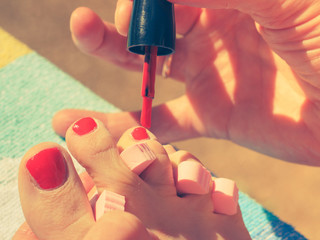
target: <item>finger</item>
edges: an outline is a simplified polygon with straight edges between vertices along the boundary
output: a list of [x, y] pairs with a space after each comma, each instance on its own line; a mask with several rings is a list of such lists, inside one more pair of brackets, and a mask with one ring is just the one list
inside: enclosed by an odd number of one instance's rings
[[200, 14], [202, 10], [199, 8], [192, 7], [183, 5], [175, 4], [175, 12], [176, 28], [177, 34], [184, 35], [185, 35], [190, 32], [198, 19]]
[[159, 142], [163, 144], [181, 140], [188, 139], [200, 136], [198, 129], [195, 126], [192, 117], [192, 107], [189, 102], [188, 98], [186, 96], [182, 96], [182, 97], [175, 99], [160, 105], [156, 106], [152, 109], [152, 122], [150, 130], [152, 132], [157, 136]]
[[102, 21], [98, 15], [88, 8], [82, 7], [78, 8], [72, 13], [70, 21], [70, 28], [75, 45], [83, 52], [89, 54], [96, 56], [120, 66], [133, 70], [137, 70], [142, 68], [142, 58], [138, 55], [130, 53], [126, 49], [126, 38], [120, 35], [113, 24]]
[[194, 0], [167, 0], [173, 3], [185, 5], [189, 6], [205, 8], [224, 9], [238, 9], [248, 13], [253, 11], [251, 10], [266, 9], [276, 2], [275, 1], [261, 0], [262, 1], [248, 0], [244, 1], [234, 0], [217, 0], [213, 1], [209, 0], [200, 0], [202, 1]]
[[128, 32], [131, 16], [133, 1], [131, 0], [119, 0], [117, 3], [115, 14], [115, 25], [118, 31], [121, 35], [126, 37]]
[[[103, 59], [126, 69], [136, 71], [142, 71], [143, 63], [143, 56], [128, 52], [127, 49], [127, 39], [119, 34], [114, 25], [107, 22], [103, 22], [98, 15], [88, 8], [82, 7], [75, 10], [71, 15], [70, 26], [73, 40], [76, 46], [83, 52]], [[159, 57], [158, 64], [157, 73], [160, 74], [165, 57]], [[176, 74], [172, 70], [172, 77], [174, 78]], [[126, 11], [119, 7], [121, 12]], [[123, 24], [118, 23], [123, 27]], [[119, 31], [122, 32], [121, 27]], [[121, 21], [125, 22], [125, 20], [121, 20]]]
[[[175, 11], [175, 16], [176, 30], [177, 34], [185, 35], [191, 30], [199, 16], [201, 12], [201, 8], [197, 8], [186, 6], [176, 4], [174, 7]], [[119, 33], [123, 36], [127, 36], [131, 15], [132, 10], [133, 2], [132, 0], [119, 0], [116, 7], [115, 16], [115, 25]]]
[[[143, 56], [128, 52], [127, 49], [127, 41], [126, 37], [120, 35], [118, 32], [127, 32], [128, 24], [127, 16], [117, 19], [118, 31], [112, 23], [103, 22], [98, 15], [88, 8], [82, 7], [75, 10], [71, 15], [70, 26], [72, 34], [72, 37], [76, 46], [85, 53], [96, 56], [126, 69], [136, 71], [142, 71], [143, 65]], [[170, 75], [171, 78], [183, 81], [185, 74], [185, 69], [180, 66], [179, 62], [185, 60], [186, 48], [184, 39], [177, 39], [176, 44], [176, 50], [171, 66], [172, 64]], [[177, 14], [179, 20], [188, 24], [181, 25], [181, 29], [182, 33], [187, 33], [193, 25], [193, 19], [196, 19], [198, 14], [199, 9], [190, 8], [189, 14], [190, 18], [182, 14]], [[130, 2], [122, 0], [119, 4], [118, 14], [131, 11], [127, 9]], [[157, 74], [161, 74], [165, 58], [166, 57], [158, 57]], [[187, 19], [191, 19], [189, 23], [188, 23]], [[185, 9], [189, 7], [181, 7]]]
[[[153, 108], [152, 113], [152, 125], [150, 130], [156, 135], [161, 143], [164, 143], [191, 138], [199, 136], [199, 131], [194, 128], [190, 113], [190, 109], [187, 98], [184, 96]], [[103, 122], [104, 124], [110, 131], [115, 140], [119, 139], [123, 132], [132, 127], [139, 125], [140, 112], [130, 112], [108, 113], [104, 113], [84, 110], [66, 109], [55, 114], [52, 123], [54, 130], [60, 135], [64, 137], [69, 126], [78, 119], [89, 116], [96, 118]]]

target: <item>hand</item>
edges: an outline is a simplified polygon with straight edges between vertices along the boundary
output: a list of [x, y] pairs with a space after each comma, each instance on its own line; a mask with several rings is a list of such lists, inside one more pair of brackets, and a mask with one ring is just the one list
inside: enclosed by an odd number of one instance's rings
[[[320, 45], [317, 40], [320, 34], [317, 28], [320, 22], [319, 16], [320, 6], [314, 1], [279, 1], [254, 0], [240, 1], [196, 1], [176, 0], [177, 4], [187, 4], [191, 6], [176, 5], [176, 16], [177, 32], [183, 36], [176, 41], [176, 52], [173, 57], [170, 77], [186, 84], [186, 92], [184, 96], [153, 108], [153, 125], [152, 130], [162, 142], [167, 142], [201, 136], [227, 139], [241, 145], [272, 156], [289, 161], [313, 165], [320, 165], [319, 136], [319, 93]], [[130, 0], [120, 0], [117, 5], [115, 26], [109, 23], [105, 23], [89, 9], [81, 8], [76, 10], [71, 19], [71, 28], [76, 45], [83, 51], [132, 70], [142, 70], [142, 58], [126, 51], [126, 35], [132, 4]], [[116, 137], [125, 129], [136, 124], [139, 112], [110, 114], [93, 113], [93, 116], [100, 118]], [[53, 121], [54, 129], [62, 136], [72, 121], [87, 113], [77, 110], [59, 112]], [[159, 58], [159, 72], [163, 63], [163, 58]], [[206, 7], [201, 9], [189, 6]]]

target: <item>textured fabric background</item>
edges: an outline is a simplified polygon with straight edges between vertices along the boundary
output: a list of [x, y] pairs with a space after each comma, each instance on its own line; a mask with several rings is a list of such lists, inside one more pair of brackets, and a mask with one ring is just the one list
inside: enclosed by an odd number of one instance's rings
[[[55, 134], [51, 127], [51, 119], [55, 112], [64, 108], [85, 108], [91, 110], [110, 112], [119, 111], [115, 107], [101, 99], [42, 57], [0, 29], [0, 240], [11, 239], [15, 231], [24, 220], [23, 214], [20, 207], [17, 183], [17, 176], [20, 159], [31, 146], [44, 141], [52, 141], [64, 145], [64, 140]], [[246, 225], [253, 239], [306, 239], [289, 225], [283, 222], [247, 196], [241, 192], [239, 201]]]

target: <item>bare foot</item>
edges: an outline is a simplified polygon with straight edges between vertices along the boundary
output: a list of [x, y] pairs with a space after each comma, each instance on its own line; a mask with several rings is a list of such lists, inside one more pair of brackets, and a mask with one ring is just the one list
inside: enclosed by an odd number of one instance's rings
[[[195, 157], [184, 151], [176, 151], [170, 146], [162, 146], [153, 134], [140, 128], [132, 128], [125, 132], [116, 144], [108, 131], [100, 121], [87, 118], [79, 121], [69, 128], [66, 135], [66, 142], [71, 153], [90, 175], [99, 193], [106, 189], [124, 196], [126, 200], [125, 212], [117, 211], [108, 212], [96, 222], [84, 186], [75, 170], [69, 155], [61, 146], [53, 143], [43, 143], [36, 146], [27, 152], [21, 163], [19, 171], [19, 188], [22, 207], [27, 222], [35, 236], [29, 239], [153, 239], [192, 239], [196, 240], [221, 239], [251, 239], [242, 220], [240, 209], [236, 215], [230, 216], [212, 213], [213, 208], [210, 194], [178, 196], [174, 182], [173, 171], [177, 163]], [[130, 170], [119, 155], [124, 149], [141, 142], [146, 143], [149, 148], [156, 156], [156, 160], [146, 169], [139, 176]], [[23, 239], [19, 230], [14, 239]]]

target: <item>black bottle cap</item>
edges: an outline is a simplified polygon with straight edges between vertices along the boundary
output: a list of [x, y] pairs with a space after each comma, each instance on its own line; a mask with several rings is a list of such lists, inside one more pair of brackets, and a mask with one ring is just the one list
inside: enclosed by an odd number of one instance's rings
[[129, 29], [127, 43], [127, 47], [129, 51], [138, 54], [144, 55], [146, 46], [158, 46], [158, 56], [172, 54], [175, 50], [175, 26], [174, 5], [166, 0], [134, 0], [132, 14]]

